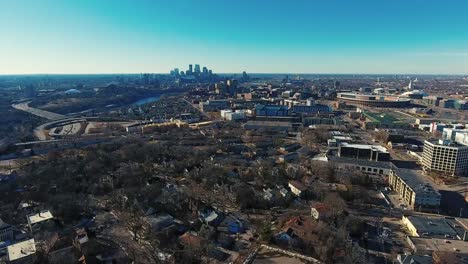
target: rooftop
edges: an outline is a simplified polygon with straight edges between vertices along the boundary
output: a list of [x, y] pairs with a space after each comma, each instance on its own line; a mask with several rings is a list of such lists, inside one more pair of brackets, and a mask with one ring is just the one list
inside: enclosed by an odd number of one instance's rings
[[8, 260], [11, 261], [17, 260], [31, 255], [35, 254], [36, 250], [35, 243], [34, 239], [30, 239], [25, 241], [24, 241], [11, 245], [7, 247], [8, 256]]
[[273, 110], [288, 110], [288, 107], [283, 105], [268, 105], [260, 104], [256, 104], [255, 107], [256, 110], [264, 109]]
[[429, 238], [413, 237], [409, 237], [409, 238], [416, 248], [416, 252], [433, 251], [448, 251], [462, 253], [468, 253], [468, 242], [461, 240], [450, 240], [439, 238]]
[[377, 151], [384, 153], [388, 153], [388, 151], [385, 147], [378, 145], [372, 145], [360, 144], [356, 144], [342, 143], [341, 146], [344, 147], [354, 148], [365, 149], [369, 149]]
[[463, 234], [465, 229], [458, 224], [455, 218], [447, 217], [421, 216], [414, 215], [412, 216], [406, 216], [408, 219], [417, 230], [417, 232], [421, 237], [425, 236], [438, 237], [453, 239], [459, 239], [463, 238]]
[[394, 172], [394, 173], [406, 183], [411, 188], [415, 191], [432, 193], [436, 193], [440, 195], [439, 192], [434, 189], [429, 183], [422, 180], [423, 175], [420, 175], [418, 171], [410, 169], [396, 168], [395, 167]]
[[53, 216], [50, 211], [41, 211], [40, 213], [27, 216], [28, 220], [28, 223], [32, 225], [36, 223], [37, 223], [48, 220], [53, 218]]
[[371, 161], [363, 159], [358, 159], [342, 157], [336, 157], [332, 156], [334, 157], [328, 157], [328, 161], [333, 162], [345, 164], [352, 164], [358, 166], [374, 167], [379, 168], [386, 169], [390, 169], [394, 166], [389, 162], [377, 161]]
[[468, 148], [468, 146], [455, 141], [449, 140], [433, 139], [429, 139], [431, 140], [426, 140], [425, 143], [426, 145], [426, 142], [432, 145], [449, 147], [454, 148], [462, 148], [460, 149]]
[[292, 180], [294, 181], [289, 181], [289, 184], [293, 186], [299, 190], [303, 191], [307, 189], [307, 187], [303, 184], [300, 182], [296, 181]]

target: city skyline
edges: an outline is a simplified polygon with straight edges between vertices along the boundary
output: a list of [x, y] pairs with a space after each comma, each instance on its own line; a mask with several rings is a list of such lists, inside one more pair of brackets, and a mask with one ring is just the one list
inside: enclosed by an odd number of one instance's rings
[[184, 67], [189, 64], [207, 65], [217, 73], [272, 73], [393, 74], [468, 74], [468, 37], [465, 33], [468, 23], [464, 16], [468, 5], [462, 1], [450, 0], [441, 5], [435, 1], [394, 1], [376, 4], [371, 1], [354, 1], [350, 3], [343, 1], [298, 1], [288, 6], [284, 2], [236, 1], [235, 5], [221, 6], [215, 1], [143, 1], [136, 3], [129, 1], [91, 1], [69, 2], [49, 0], [41, 1], [11, 1], [1, 0], [0, 5], [0, 23], [5, 26], [0, 31], [5, 38], [0, 45], [0, 74], [108, 74], [151, 72], [156, 73], [167, 73], [175, 67]]

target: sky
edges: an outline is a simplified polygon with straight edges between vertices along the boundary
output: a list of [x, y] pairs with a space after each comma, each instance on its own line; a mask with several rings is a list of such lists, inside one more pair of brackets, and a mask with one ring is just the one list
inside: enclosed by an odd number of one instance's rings
[[235, 73], [245, 71], [252, 73], [361, 73], [468, 74], [468, 1], [464, 0], [253, 0], [79, 0], [0, 0], [0, 74], [61, 73], [138, 73], [142, 72], [165, 73], [176, 67], [185, 70], [188, 64], [199, 64], [220, 73]]

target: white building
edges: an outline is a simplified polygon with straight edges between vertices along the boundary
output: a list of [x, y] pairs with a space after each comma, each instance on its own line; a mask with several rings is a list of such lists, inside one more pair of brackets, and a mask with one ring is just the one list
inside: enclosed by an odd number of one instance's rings
[[24, 241], [11, 245], [7, 247], [7, 259], [9, 263], [34, 263], [34, 259], [36, 251], [36, 248], [34, 239], [30, 239], [25, 241]]
[[451, 175], [468, 175], [468, 146], [460, 144], [456, 142], [449, 140], [433, 140], [431, 141], [424, 141], [424, 147], [422, 157], [422, 162], [423, 168], [427, 171], [439, 171], [447, 173]]
[[53, 216], [50, 211], [46, 210], [48, 211], [42, 211], [36, 214], [30, 215], [27, 216], [27, 219], [28, 225], [31, 231], [34, 225], [44, 222], [48, 220], [53, 219]]
[[465, 132], [461, 133], [457, 133], [455, 136], [455, 142], [460, 143], [458, 144], [468, 145], [468, 130]]
[[236, 110], [235, 112], [227, 113], [225, 119], [231, 121], [241, 120], [245, 119], [245, 112], [242, 110]]
[[220, 114], [221, 118], [226, 119], [226, 115], [229, 113], [230, 113], [234, 112], [230, 109], [226, 109], [224, 110], [220, 110]]
[[444, 128], [442, 134], [443, 134], [443, 138], [446, 139], [451, 140], [455, 140], [457, 134], [464, 134], [468, 133], [468, 129], [462, 128]]

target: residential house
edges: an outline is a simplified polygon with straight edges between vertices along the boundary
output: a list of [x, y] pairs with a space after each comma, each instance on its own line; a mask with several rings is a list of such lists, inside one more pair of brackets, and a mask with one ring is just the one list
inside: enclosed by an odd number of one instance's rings
[[221, 223], [224, 218], [224, 214], [221, 212], [217, 212], [216, 210], [209, 209], [199, 212], [200, 217], [203, 222], [211, 226], [217, 226]]
[[240, 233], [244, 233], [245, 231], [245, 227], [243, 222], [232, 214], [228, 214], [220, 223], [217, 228], [218, 231], [226, 232], [234, 234]]
[[298, 197], [302, 197], [306, 194], [307, 188], [305, 185], [298, 181], [290, 181], [288, 184], [288, 186], [293, 194]]
[[167, 214], [161, 214], [157, 215], [151, 215], [146, 217], [147, 222], [149, 223], [153, 230], [157, 232], [162, 230], [174, 224], [174, 219], [171, 215]]
[[313, 219], [320, 220], [324, 220], [330, 218], [332, 215], [332, 211], [329, 206], [323, 203], [315, 203], [311, 208], [311, 216], [315, 218]]
[[185, 233], [179, 237], [179, 243], [185, 248], [191, 250], [198, 250], [202, 248], [205, 244], [205, 240], [196, 234], [191, 232], [187, 232]]

